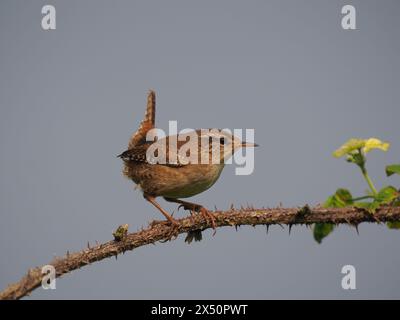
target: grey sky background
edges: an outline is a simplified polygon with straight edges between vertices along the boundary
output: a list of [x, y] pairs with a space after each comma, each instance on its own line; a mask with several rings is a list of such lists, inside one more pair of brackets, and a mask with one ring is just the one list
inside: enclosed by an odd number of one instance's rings
[[[377, 186], [400, 184], [399, 177], [384, 178], [384, 165], [399, 161], [400, 147], [400, 89], [399, 1], [320, 1], [38, 1], [9, 1], [0, 2], [0, 287], [17, 280], [31, 267], [48, 262], [55, 256], [84, 248], [86, 244], [110, 240], [112, 231], [120, 224], [128, 223], [132, 232], [161, 216], [121, 174], [122, 162], [114, 156], [124, 151], [129, 137], [143, 116], [147, 91], [151, 87], [157, 91], [157, 126], [166, 130], [169, 120], [177, 120], [179, 128], [254, 128], [257, 144], [255, 170], [251, 176], [234, 176], [234, 166], [228, 166], [212, 189], [191, 199], [209, 207], [228, 208], [230, 204], [262, 206], [318, 204], [339, 187], [347, 187], [360, 196], [367, 187], [356, 167], [331, 157], [331, 152], [351, 137], [376, 137], [392, 142], [389, 152], [371, 152], [367, 165]], [[358, 236], [354, 228], [340, 227], [319, 245], [313, 240], [311, 230], [304, 227], [294, 227], [290, 236], [287, 229], [273, 226], [267, 236], [265, 227], [220, 228], [214, 237], [206, 230], [203, 242], [187, 245], [180, 236], [175, 242], [143, 247], [119, 257], [91, 265], [57, 280], [57, 290], [36, 290], [29, 299], [102, 298], [209, 298], [257, 299], [274, 298], [400, 298], [399, 253], [400, 231], [387, 230], [384, 226], [361, 224]], [[57, 31], [41, 30], [41, 7], [46, 4], [55, 5], [57, 12]], [[357, 11], [357, 31], [344, 31], [341, 27], [341, 6], [353, 4]], [[346, 264], [355, 265], [357, 272], [357, 290], [341, 290], [341, 267]], [[173, 211], [177, 206], [159, 200], [166, 209]], [[178, 217], [188, 214], [180, 210]]]

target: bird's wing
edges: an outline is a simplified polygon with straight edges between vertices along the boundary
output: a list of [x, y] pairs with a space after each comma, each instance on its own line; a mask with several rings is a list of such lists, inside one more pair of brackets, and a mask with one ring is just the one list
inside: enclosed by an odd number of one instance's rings
[[117, 156], [119, 157], [123, 160], [128, 162], [143, 163], [148, 163], [148, 162], [146, 158], [146, 152], [149, 145], [147, 144], [142, 144], [132, 147], [132, 148], [125, 151], [119, 155]]
[[[184, 157], [177, 151], [188, 142], [176, 140], [177, 136], [167, 136], [169, 137], [162, 138], [154, 142], [147, 142], [134, 146], [130, 149], [127, 150], [118, 156], [125, 161], [130, 162], [154, 164], [158, 164], [173, 167], [181, 167], [189, 164], [186, 157]], [[199, 149], [196, 147], [190, 150], [191, 154], [199, 160]], [[174, 139], [176, 142], [176, 148], [169, 144], [170, 139]], [[197, 147], [197, 140], [195, 143]]]
[[146, 142], [146, 135], [148, 131], [154, 128], [155, 124], [155, 109], [156, 101], [155, 92], [151, 89], [148, 94], [147, 101], [147, 106], [145, 116], [140, 125], [138, 129], [131, 137], [128, 146], [128, 150]]

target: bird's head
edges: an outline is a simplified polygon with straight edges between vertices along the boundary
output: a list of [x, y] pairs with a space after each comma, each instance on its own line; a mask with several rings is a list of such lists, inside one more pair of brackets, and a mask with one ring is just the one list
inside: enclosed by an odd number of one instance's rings
[[[201, 143], [203, 147], [203, 152], [209, 152], [210, 156], [219, 157], [220, 164], [226, 161], [237, 151], [242, 148], [253, 147], [257, 147], [257, 144], [243, 141], [239, 138], [230, 132], [218, 129], [210, 129], [208, 130], [204, 130], [200, 133], [200, 137]], [[204, 146], [209, 146], [207, 147], [204, 148]]]

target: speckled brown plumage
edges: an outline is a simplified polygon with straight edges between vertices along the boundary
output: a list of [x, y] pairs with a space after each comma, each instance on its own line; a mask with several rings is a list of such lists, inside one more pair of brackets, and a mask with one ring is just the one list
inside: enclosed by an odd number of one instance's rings
[[[193, 196], [206, 190], [212, 186], [218, 179], [224, 167], [224, 161], [225, 157], [232, 155], [235, 150], [242, 146], [242, 142], [238, 143], [238, 139], [226, 133], [218, 135], [202, 135], [200, 130], [193, 131], [200, 140], [188, 140], [193, 141], [193, 156], [200, 161], [202, 155], [211, 153], [212, 149], [207, 146], [206, 148], [200, 143], [201, 139], [219, 139], [216, 141], [221, 141], [221, 147], [217, 156], [220, 161], [211, 163], [211, 157], [209, 162], [201, 164], [183, 162], [177, 153], [172, 153], [174, 158], [170, 159], [169, 139], [177, 138], [173, 136], [158, 140], [156, 142], [146, 141], [146, 135], [155, 125], [155, 102], [156, 100], [154, 91], [150, 91], [148, 95], [146, 112], [145, 116], [138, 129], [132, 136], [128, 144], [128, 149], [118, 156], [124, 161], [123, 174], [137, 184], [142, 191], [145, 198], [161, 211], [161, 212], [171, 223], [176, 224], [175, 220], [154, 199], [160, 195], [169, 201], [178, 203], [186, 209], [192, 212], [200, 212], [205, 218], [210, 219], [213, 225], [215, 219], [209, 211], [202, 206], [194, 203], [180, 200], [179, 199]], [[163, 141], [165, 141], [166, 149], [161, 149], [157, 152], [164, 152], [166, 159], [166, 163], [153, 163], [146, 153], [150, 147], [153, 147]], [[187, 142], [185, 141], [177, 141], [176, 151]], [[231, 144], [225, 144], [226, 139], [230, 140]]]

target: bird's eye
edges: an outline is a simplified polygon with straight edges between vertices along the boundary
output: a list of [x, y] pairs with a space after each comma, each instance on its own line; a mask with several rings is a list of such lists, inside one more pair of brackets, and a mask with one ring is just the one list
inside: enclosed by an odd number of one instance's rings
[[221, 145], [225, 145], [225, 138], [221, 137], [220, 139], [220, 143]]

